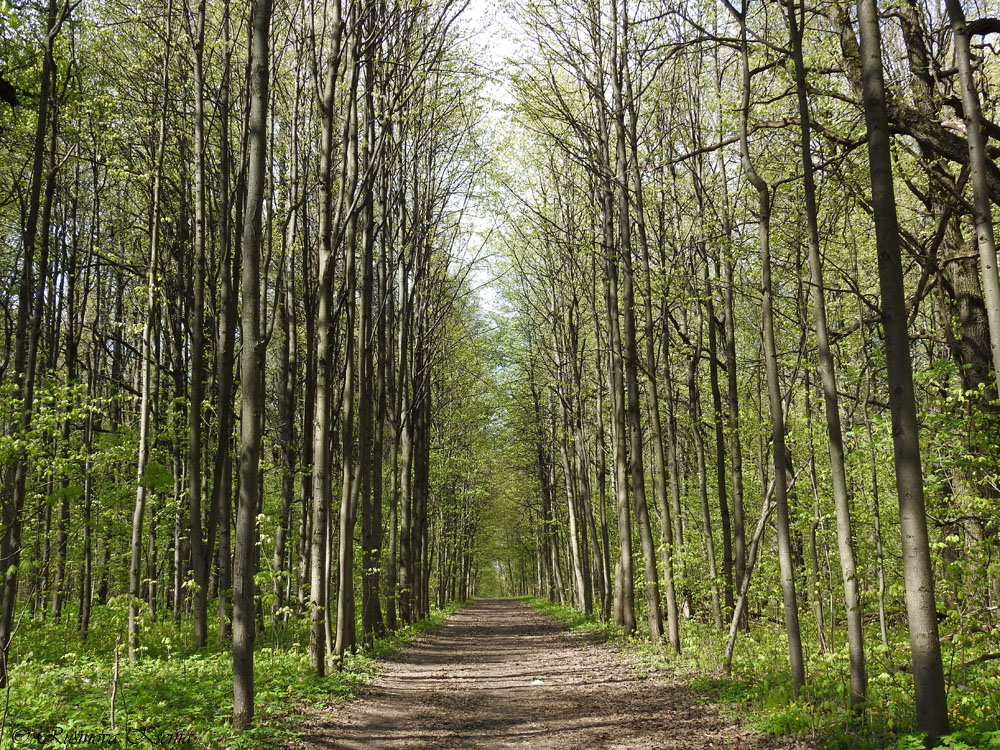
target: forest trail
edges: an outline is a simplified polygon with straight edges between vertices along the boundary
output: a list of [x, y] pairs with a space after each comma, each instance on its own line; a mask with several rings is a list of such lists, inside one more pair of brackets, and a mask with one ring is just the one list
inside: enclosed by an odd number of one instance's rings
[[339, 705], [317, 717], [303, 735], [300, 747], [353, 749], [396, 748], [621, 748], [792, 748], [788, 741], [778, 742], [720, 716], [716, 705], [699, 703], [683, 684], [660, 685], [654, 677], [641, 677], [609, 648], [592, 645], [527, 605], [510, 599], [480, 600], [452, 615], [442, 627], [401, 651], [383, 674], [352, 703]]

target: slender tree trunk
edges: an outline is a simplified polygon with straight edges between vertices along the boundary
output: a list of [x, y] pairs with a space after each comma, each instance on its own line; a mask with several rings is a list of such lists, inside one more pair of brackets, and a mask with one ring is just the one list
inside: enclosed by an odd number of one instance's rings
[[[595, 356], [597, 400], [595, 410], [597, 426], [596, 437], [598, 484], [599, 489], [598, 493], [601, 541], [601, 574], [603, 595], [601, 617], [604, 622], [610, 618], [612, 587], [611, 581], [610, 544], [607, 516], [607, 475], [604, 403], [604, 391], [605, 383], [601, 364], [603, 356], [599, 348]], [[598, 342], [602, 341], [600, 330], [596, 328], [595, 335]]]
[[229, 639], [231, 617], [230, 600], [231, 574], [230, 535], [233, 481], [231, 451], [233, 430], [235, 420], [233, 399], [234, 386], [235, 334], [237, 311], [237, 285], [234, 276], [234, 258], [230, 201], [229, 94], [230, 90], [231, 48], [229, 36], [229, 3], [225, 0], [223, 12], [223, 33], [224, 59], [219, 101], [220, 117], [220, 175], [219, 192], [222, 197], [218, 211], [219, 257], [219, 306], [218, 339], [216, 343], [216, 378], [218, 430], [212, 492], [207, 550], [210, 556], [218, 537], [217, 578], [219, 640], [223, 643]]
[[262, 214], [267, 176], [266, 163], [269, 75], [269, 40], [272, 8], [271, 0], [255, 0], [253, 8], [250, 71], [250, 129], [246, 211], [243, 224], [242, 281], [243, 291], [241, 325], [243, 347], [241, 357], [241, 424], [240, 487], [237, 515], [234, 563], [233, 612], [234, 729], [245, 729], [251, 725], [254, 711], [253, 651], [255, 636], [254, 586], [256, 534], [256, 518], [261, 498], [259, 466], [262, 452], [262, 436], [264, 344], [260, 329], [260, 265]]
[[709, 587], [713, 622], [717, 628], [722, 628], [722, 614], [720, 603], [715, 545], [708, 496], [708, 484], [704, 440], [702, 432], [702, 419], [700, 393], [698, 385], [698, 368], [702, 355], [703, 329], [703, 311], [700, 303], [696, 301], [698, 314], [698, 324], [694, 339], [695, 343], [688, 369], [688, 405], [695, 456], [703, 534], [708, 568]]
[[553, 326], [552, 349], [555, 360], [557, 396], [553, 403], [558, 400], [560, 420], [557, 442], [563, 470], [568, 526], [568, 540], [570, 564], [573, 579], [576, 604], [579, 609], [588, 614], [592, 612], [592, 605], [585, 579], [585, 565], [580, 540], [580, 532], [578, 515], [577, 478], [570, 460], [568, 443], [571, 427], [563, 380], [566, 368], [563, 338], [560, 334], [561, 322], [557, 309], [556, 292], [553, 288], [550, 303], [550, 311]]
[[709, 334], [709, 359], [710, 385], [712, 394], [716, 455], [716, 482], [723, 547], [723, 581], [724, 603], [727, 617], [731, 613], [734, 606], [734, 593], [732, 531], [726, 482], [725, 435], [721, 393], [718, 372], [718, 353], [714, 299], [714, 293], [706, 266], [705, 280], [706, 312]]
[[[425, 618], [429, 613], [429, 596], [430, 550], [427, 517], [427, 510], [430, 491], [429, 483], [432, 403], [431, 372], [431, 342], [429, 338], [429, 313], [425, 299], [419, 319], [416, 340], [418, 344], [418, 363], [416, 370], [421, 376], [416, 433], [419, 437], [419, 449], [415, 454], [414, 475], [414, 562], [415, 568], [414, 581], [417, 585], [414, 620]], [[429, 246], [422, 262], [429, 265]], [[422, 272], [425, 278], [429, 275], [429, 266]]]
[[[342, 490], [339, 517], [338, 575], [336, 635], [333, 655], [340, 660], [347, 649], [354, 650], [356, 643], [354, 572], [354, 532], [361, 477], [365, 463], [360, 454], [367, 450], [367, 435], [359, 433], [359, 455], [355, 457], [354, 448], [356, 348], [357, 289], [356, 256], [357, 215], [353, 211], [347, 219], [344, 244], [345, 250], [345, 319], [344, 384], [341, 408]], [[347, 137], [345, 158], [346, 178], [341, 190], [341, 207], [352, 197], [358, 170], [358, 113], [355, 95], [358, 81], [357, 48], [359, 31], [354, 31], [347, 64], [351, 77], [346, 129]]]
[[755, 170], [750, 157], [748, 138], [751, 75], [745, 22], [747, 5], [744, 0], [742, 13], [739, 18], [741, 38], [742, 84], [742, 104], [740, 112], [740, 140], [743, 170], [758, 194], [759, 247], [761, 263], [762, 321], [764, 355], [771, 426], [779, 563], [785, 615], [785, 626], [788, 639], [790, 669], [796, 698], [805, 682], [805, 672], [797, 607], [787, 499], [787, 476], [784, 413], [778, 373], [777, 351], [774, 332], [771, 272], [770, 237], [770, 223], [771, 201], [768, 186]]
[[[626, 633], [633, 633], [636, 628], [633, 594], [631, 514], [628, 501], [627, 454], [626, 446], [625, 403], [618, 305], [618, 265], [614, 253], [613, 240], [608, 240], [605, 234], [606, 272], [605, 296], [609, 317], [608, 339], [610, 343], [609, 390], [611, 394], [613, 423], [612, 439], [614, 446], [615, 486], [619, 543], [619, 557], [616, 565], [615, 606], [615, 624], [623, 627]], [[611, 222], [610, 189], [608, 184], [602, 209], [605, 213], [605, 221]]]
[[[408, 387], [406, 382], [407, 346], [406, 308], [408, 295], [406, 288], [406, 271], [401, 252], [397, 259], [396, 292], [398, 311], [395, 321], [397, 333], [395, 359], [392, 430], [392, 447], [390, 473], [389, 541], [388, 558], [386, 622], [389, 630], [394, 631], [398, 628], [397, 607], [399, 594], [400, 526], [399, 518], [401, 477], [400, 453], [404, 432], [404, 425], [407, 419], [404, 409], [405, 393]], [[397, 216], [396, 239], [401, 239], [406, 216], [401, 197], [397, 195]]]
[[913, 669], [918, 727], [934, 741], [949, 731], [949, 724], [934, 591], [934, 580], [929, 551], [916, 409], [912, 378], [898, 224], [891, 163], [890, 138], [882, 64], [882, 47], [876, 0], [859, 0], [858, 7], [863, 88], [880, 284], [882, 321], [885, 338], [886, 357], [900, 521], [906, 605]]
[[760, 541], [767, 527], [769, 517], [775, 506], [771, 502], [771, 493], [767, 492], [763, 506], [760, 518], [749, 547], [746, 571], [741, 583], [729, 628], [729, 633], [724, 653], [724, 670], [727, 674], [731, 674], [732, 660], [737, 636], [741, 622], [744, 618], [752, 573], [757, 560]]
[[670, 513], [662, 530], [664, 546], [668, 545], [676, 552], [675, 574], [679, 573], [680, 585], [683, 601], [682, 606], [686, 615], [690, 615], [690, 602], [685, 582], [686, 578], [683, 528], [682, 517], [680, 475], [678, 456], [678, 433], [675, 409], [675, 399], [672, 370], [670, 364], [670, 342], [669, 319], [664, 300], [664, 313], [662, 317], [662, 368], [666, 399], [666, 431], [667, 465], [670, 483]]
[[[305, 368], [302, 420], [302, 448], [300, 480], [300, 511], [298, 548], [299, 552], [297, 609], [300, 616], [307, 612], [308, 587], [311, 583], [313, 567], [313, 515], [312, 511], [313, 487], [314, 426], [318, 368], [316, 324], [317, 297], [309, 290], [320, 287], [311, 273], [311, 237], [303, 206], [303, 219], [300, 224], [302, 232], [302, 253], [303, 305], [305, 312]], [[309, 652], [312, 659], [312, 644]]]
[[[627, 163], [629, 159], [625, 129], [625, 116], [622, 92], [623, 81], [628, 75], [626, 54], [628, 39], [628, 18], [623, 10], [621, 51], [613, 46], [613, 65], [615, 69], [611, 77], [615, 101], [615, 121], [617, 136], [617, 179], [621, 187], [618, 197], [619, 211], [620, 254], [623, 262], [622, 304], [624, 308], [624, 360], [629, 436], [629, 461], [632, 495], [644, 564], [644, 594], [651, 639], [656, 642], [662, 637], [663, 627], [656, 562], [656, 552], [648, 515], [643, 464], [643, 443], [638, 384], [638, 360], [634, 303], [634, 278], [632, 262], [631, 204], [626, 187], [628, 183]], [[617, 39], [617, 0], [612, 1], [612, 23]]]
[[[400, 380], [403, 385], [401, 397], [401, 433], [402, 442], [399, 472], [400, 480], [399, 515], [399, 614], [403, 623], [413, 622], [413, 560], [412, 537], [412, 507], [414, 428], [413, 420], [412, 387], [408, 383], [409, 378]], [[405, 363], [408, 359], [406, 352], [409, 347], [408, 340], [401, 349], [400, 360]], [[404, 275], [402, 293], [406, 295], [406, 280]], [[409, 322], [401, 320], [400, 325], [409, 327]]]
[[164, 155], [166, 139], [169, 92], [169, 70], [172, 44], [172, 0], [167, 5], [166, 28], [166, 41], [162, 61], [161, 87], [163, 99], [161, 104], [153, 179], [150, 227], [149, 258], [147, 273], [146, 315], [142, 335], [140, 414], [136, 501], [133, 515], [129, 587], [130, 603], [128, 620], [129, 658], [133, 663], [138, 657], [139, 638], [137, 621], [141, 599], [141, 571], [143, 522], [147, 497], [146, 467], [148, 461], [151, 384], [150, 379], [152, 352], [152, 340], [156, 308], [157, 267], [159, 262], [160, 224], [160, 211]]
[[[729, 448], [732, 485], [734, 577], [735, 589], [739, 591], [746, 569], [746, 551], [743, 483], [742, 446], [740, 436], [739, 401], [735, 335], [734, 275], [733, 271], [732, 248], [726, 248], [722, 253], [725, 320], [724, 325], [724, 345], [726, 360]], [[732, 231], [729, 207], [727, 180], [724, 157], [720, 153], [720, 168], [722, 189], [724, 237], [732, 243]]]
[[320, 190], [318, 289], [316, 296], [316, 377], [312, 437], [313, 441], [311, 491], [312, 495], [311, 571], [309, 592], [310, 604], [310, 665], [321, 677], [325, 672], [326, 631], [329, 603], [328, 547], [330, 542], [328, 527], [331, 506], [332, 458], [331, 424], [334, 395], [333, 391], [334, 305], [333, 295], [334, 259], [333, 169], [334, 129], [334, 106], [341, 51], [341, 4], [337, 1], [333, 7], [331, 52], [328, 58], [325, 82], [320, 105], [322, 123], [319, 172]]
[[[828, 649], [827, 636], [820, 580], [820, 571], [818, 541], [817, 537], [821, 524], [821, 515], [818, 479], [816, 473], [814, 439], [812, 425], [812, 410], [810, 394], [811, 386], [809, 375], [807, 371], [804, 384], [805, 398], [805, 409], [809, 442], [808, 451], [808, 464], [813, 504], [813, 512], [809, 527], [809, 550], [808, 599], [811, 606], [816, 627], [820, 653], [826, 653]], [[803, 326], [807, 325], [803, 319]]]
[[[86, 456], [84, 462], [84, 476], [83, 499], [84, 526], [83, 555], [80, 586], [80, 604], [78, 616], [78, 628], [82, 641], [86, 641], [89, 630], [93, 601], [93, 490], [92, 473], [93, 461], [92, 457], [93, 443], [93, 414], [88, 414], [84, 425], [84, 448]], [[93, 397], [94, 389], [94, 370], [92, 364], [89, 369], [87, 394], [89, 399]]]
[[202, 529], [202, 403], [204, 396], [204, 309], [207, 219], [206, 213], [204, 103], [203, 55], [204, 51], [206, 4], [205, 0], [199, 0], [193, 43], [194, 47], [193, 71], [194, 75], [194, 127], [195, 247], [191, 333], [191, 367], [188, 445], [188, 490], [189, 494], [191, 563], [195, 586], [193, 591], [194, 637], [196, 648], [203, 648], [207, 642], [207, 617], [208, 563]]
[[[628, 137], [630, 158], [629, 163], [632, 194], [635, 207], [635, 218], [642, 268], [644, 326], [645, 334], [645, 358], [650, 416], [650, 438], [653, 450], [653, 480], [657, 505], [661, 519], [661, 529], [669, 530], [667, 536], [673, 537], [669, 531], [672, 520], [667, 497], [666, 476], [666, 463], [664, 453], [654, 346], [656, 338], [652, 309], [652, 299], [650, 253], [646, 226], [643, 187], [639, 165], [638, 144], [638, 121], [637, 106], [633, 92], [631, 79], [626, 76], [625, 85], [629, 123]], [[674, 565], [672, 540], [664, 537], [661, 550], [667, 615], [667, 635], [671, 647], [677, 654], [681, 651], [680, 641], [679, 618], [673, 572]]]
[[[272, 618], [277, 622], [277, 612], [284, 606], [286, 585], [290, 581], [291, 571], [286, 569], [288, 538], [291, 534], [291, 513], [295, 498], [295, 480], [297, 460], [295, 444], [297, 345], [295, 320], [296, 312], [294, 285], [294, 243], [297, 232], [294, 198], [298, 185], [298, 155], [293, 133], [292, 184], [287, 200], [288, 208], [288, 224], [284, 234], [281, 282], [276, 292], [279, 297], [276, 310], [282, 334], [282, 350], [279, 374], [281, 390], [279, 409], [282, 463], [281, 484], [281, 500], [278, 523], [275, 532], [273, 567], [273, 591], [275, 599], [272, 609]], [[297, 121], [299, 94], [297, 85], [295, 111], [292, 121]]]
[[[807, 224], [807, 241], [811, 292], [818, 344], [819, 368], [823, 392], [828, 437], [831, 477], [837, 520], [838, 549], [841, 563], [851, 668], [851, 705], [857, 707], [866, 700], [867, 682], [860, 600], [852, 538], [852, 532], [836, 374], [829, 338], [819, 241], [817, 200], [811, 149], [811, 131], [805, 68], [802, 50], [802, 36], [794, 5], [790, 3], [787, 9], [800, 120], [800, 146], [803, 163], [803, 179]], [[819, 591], [814, 590], [811, 596], [818, 598]]]
[[[862, 403], [862, 413], [868, 441], [869, 470], [872, 482], [873, 539], [875, 546], [875, 558], [877, 585], [876, 592], [879, 616], [880, 638], [886, 657], [887, 666], [891, 669], [893, 665], [888, 636], [888, 621], [885, 603], [887, 586], [885, 574], [880, 505], [880, 488], [878, 476], [878, 459], [874, 446], [874, 439], [869, 409], [872, 389], [872, 379], [870, 374], [866, 374], [865, 393]], [[864, 361], [871, 363], [865, 326], [863, 324], [860, 329]], [[858, 303], [860, 317], [862, 303], [859, 298]]]
[[[49, 296], [50, 337], [49, 370], [58, 367], [59, 340], [59, 320], [54, 311], [56, 306], [64, 304], [66, 308], [64, 365], [67, 385], [76, 384], [76, 351], [78, 346], [74, 336], [74, 328], [76, 323], [77, 249], [79, 230], [77, 210], [79, 187], [78, 166], [73, 181], [73, 191], [68, 212], [64, 209], [63, 218], [69, 225], [71, 236], [68, 249], [65, 236], [59, 241], [60, 251], [53, 265], [52, 276], [66, 275], [66, 290], [60, 297], [58, 290], [50, 287]], [[56, 558], [56, 580], [53, 589], [53, 618], [58, 622], [62, 616], [62, 607], [68, 593], [68, 587], [66, 566], [68, 541], [68, 529], [70, 518], [69, 477], [64, 475], [59, 484], [60, 503], [57, 527]], [[61, 460], [66, 461], [70, 447], [71, 421], [67, 419], [62, 422], [61, 434], [57, 450]], [[55, 155], [54, 145], [50, 150], [49, 184], [55, 189], [55, 166], [51, 161]], [[53, 113], [53, 135], [57, 135], [59, 105]]]
[[[384, 433], [387, 405], [386, 372], [386, 301], [388, 288], [387, 237], [388, 222], [385, 215], [389, 207], [388, 175], [378, 177], [378, 204], [381, 228], [377, 259], [374, 250], [376, 231], [373, 200], [366, 209], [369, 234], [366, 238], [366, 251], [363, 287], [368, 287], [370, 300], [362, 305], [367, 324], [362, 339], [375, 349], [374, 356], [370, 350], [363, 360], [362, 382], [369, 380], [373, 385], [368, 395], [372, 436], [370, 464], [366, 472], [368, 489], [363, 489], [366, 506], [362, 523], [364, 542], [362, 606], [362, 627], [366, 642], [371, 643], [374, 637], [385, 632], [381, 599], [382, 531]], [[375, 120], [373, 99], [370, 93], [366, 95], [366, 127], [369, 145], [375, 141]], [[367, 76], [371, 78], [373, 74], [369, 65]]]

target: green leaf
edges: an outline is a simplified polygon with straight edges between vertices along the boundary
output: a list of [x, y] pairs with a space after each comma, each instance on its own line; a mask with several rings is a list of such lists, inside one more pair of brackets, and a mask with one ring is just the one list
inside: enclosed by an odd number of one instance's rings
[[163, 465], [155, 461], [149, 461], [146, 466], [141, 479], [140, 484], [145, 487], [152, 490], [166, 489], [172, 485], [174, 478], [170, 471]]

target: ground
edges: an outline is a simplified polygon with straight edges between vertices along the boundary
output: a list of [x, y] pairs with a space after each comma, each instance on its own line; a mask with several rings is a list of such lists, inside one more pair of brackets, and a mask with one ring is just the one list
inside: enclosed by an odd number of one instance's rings
[[660, 684], [655, 676], [641, 677], [608, 646], [592, 644], [519, 601], [481, 599], [450, 617], [442, 627], [401, 651], [380, 677], [353, 702], [335, 706], [311, 718], [297, 748], [431, 749], [494, 748], [518, 747], [563, 749], [614, 748], [641, 750], [652, 748], [789, 748], [794, 746], [757, 733], [700, 699], [682, 684]]

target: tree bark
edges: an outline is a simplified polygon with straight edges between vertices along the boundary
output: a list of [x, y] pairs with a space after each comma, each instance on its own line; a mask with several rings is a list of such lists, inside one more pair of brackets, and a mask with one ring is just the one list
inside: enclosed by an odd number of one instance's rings
[[777, 352], [774, 332], [771, 272], [770, 237], [771, 201], [768, 186], [755, 170], [750, 157], [748, 138], [751, 76], [746, 28], [746, 16], [747, 4], [744, 0], [742, 13], [737, 18], [740, 25], [742, 76], [742, 103], [740, 113], [740, 142], [743, 170], [758, 195], [759, 247], [761, 262], [762, 323], [764, 356], [771, 427], [780, 575], [784, 602], [785, 624], [788, 641], [790, 669], [796, 698], [805, 682], [805, 674], [798, 614], [788, 516], [785, 429], [782, 398], [778, 376]]
[[[810, 285], [817, 338], [819, 368], [824, 398], [832, 486], [837, 520], [838, 551], [840, 557], [851, 669], [851, 706], [858, 707], [867, 699], [867, 679], [860, 599], [852, 538], [852, 531], [835, 365], [830, 347], [819, 236], [815, 179], [811, 150], [811, 133], [806, 74], [802, 48], [802, 36], [794, 3], [789, 3], [787, 8], [800, 123], [800, 148], [803, 165], [803, 185], [806, 213], [808, 258], [810, 273]], [[818, 598], [819, 590], [814, 590], [811, 595]]]
[[882, 43], [875, 0], [858, 0], [858, 13], [861, 43], [861, 65], [878, 258], [882, 319], [885, 340], [887, 373], [893, 428], [893, 442], [902, 542], [904, 584], [914, 679], [918, 726], [933, 741], [948, 732], [949, 724], [934, 594], [934, 581], [928, 542], [918, 428], [904, 302], [904, 288], [891, 160], [890, 137], [882, 65]]
[[260, 270], [262, 215], [267, 176], [266, 162], [269, 78], [269, 42], [272, 7], [271, 0], [253, 0], [250, 76], [249, 160], [247, 174], [247, 197], [243, 228], [241, 329], [243, 346], [241, 356], [241, 404], [240, 487], [237, 511], [234, 563], [233, 612], [233, 657], [234, 691], [233, 726], [241, 730], [251, 726], [254, 710], [253, 652], [255, 637], [254, 582], [256, 567], [256, 519], [261, 498], [259, 466], [262, 452], [262, 417], [265, 396], [263, 382], [265, 341], [260, 332]]

